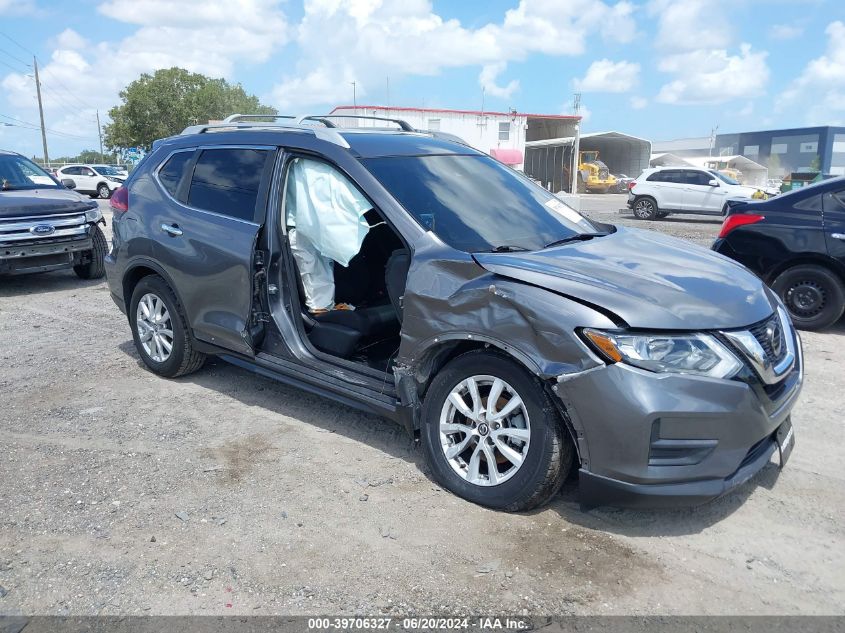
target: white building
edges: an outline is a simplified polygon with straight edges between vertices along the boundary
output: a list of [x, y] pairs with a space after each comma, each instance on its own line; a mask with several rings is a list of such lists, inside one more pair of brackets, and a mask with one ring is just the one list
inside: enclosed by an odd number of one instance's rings
[[[344, 115], [390, 117], [403, 119], [416, 129], [438, 131], [455, 135], [468, 144], [495, 157], [502, 162], [517, 168], [523, 168], [526, 141], [574, 136], [581, 117], [572, 115], [550, 115], [521, 113], [516, 111], [504, 112], [477, 111], [446, 109], [373, 106], [347, 106], [337, 106], [331, 114]], [[361, 119], [352, 119], [340, 125], [362, 127], [366, 126], [379, 127], [385, 123]]]

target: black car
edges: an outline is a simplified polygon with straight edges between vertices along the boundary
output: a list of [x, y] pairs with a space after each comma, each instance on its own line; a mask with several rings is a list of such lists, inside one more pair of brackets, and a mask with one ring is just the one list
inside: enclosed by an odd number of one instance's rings
[[727, 216], [712, 249], [747, 266], [771, 286], [781, 298], [798, 328], [812, 330], [825, 328], [839, 320], [845, 308], [845, 178], [838, 177], [787, 193], [765, 201], [731, 201], [727, 203]]
[[96, 202], [71, 190], [76, 184], [68, 178], [61, 183], [33, 162], [17, 153], [0, 151], [0, 276], [42, 272], [71, 268], [82, 279], [96, 279], [104, 276], [104, 258], [108, 248], [107, 240], [98, 225], [105, 222]]

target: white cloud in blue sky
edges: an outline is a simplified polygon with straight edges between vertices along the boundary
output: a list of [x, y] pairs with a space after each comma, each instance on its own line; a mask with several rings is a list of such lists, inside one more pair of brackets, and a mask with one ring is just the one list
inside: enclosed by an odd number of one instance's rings
[[0, 146], [30, 154], [41, 153], [30, 59], [34, 52], [42, 68], [46, 119], [53, 155], [97, 146], [95, 111], [103, 118], [123, 87], [141, 73], [175, 65], [234, 81], [284, 111], [323, 111], [351, 101], [354, 81], [358, 102], [477, 109], [483, 100], [487, 108], [557, 113], [577, 90], [589, 115], [586, 129], [616, 129], [656, 140], [706, 134], [714, 124], [727, 131], [845, 122], [845, 4], [839, 0], [458, 0], [96, 0], [75, 3], [73, 12], [60, 0], [0, 0], [0, 122]]

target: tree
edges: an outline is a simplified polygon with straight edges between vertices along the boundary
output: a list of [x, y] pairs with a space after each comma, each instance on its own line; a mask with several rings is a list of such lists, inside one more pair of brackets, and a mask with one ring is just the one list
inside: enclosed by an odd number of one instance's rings
[[817, 153], [811, 161], [809, 166], [811, 171], [820, 171], [821, 165], [820, 157]]
[[114, 107], [108, 112], [112, 122], [104, 126], [104, 144], [111, 149], [139, 147], [149, 150], [154, 140], [178, 134], [187, 126], [222, 118], [235, 113], [277, 114], [276, 109], [259, 103], [258, 97], [246, 93], [240, 84], [229, 84], [226, 80], [212, 78], [175, 67], [156, 71], [153, 75], [145, 73], [119, 93], [123, 104]]

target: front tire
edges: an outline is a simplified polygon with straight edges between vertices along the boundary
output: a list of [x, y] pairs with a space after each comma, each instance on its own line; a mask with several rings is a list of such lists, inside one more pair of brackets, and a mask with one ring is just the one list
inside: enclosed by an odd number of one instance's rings
[[75, 265], [73, 269], [77, 276], [86, 280], [102, 278], [105, 274], [104, 259], [108, 251], [108, 243], [102, 231], [99, 226], [94, 225], [92, 231], [93, 249], [82, 254], [88, 260], [87, 263]]
[[656, 202], [653, 198], [647, 197], [643, 197], [635, 200], [633, 208], [633, 215], [640, 220], [655, 220], [660, 212]]
[[195, 351], [183, 309], [172, 290], [162, 278], [156, 275], [150, 275], [141, 279], [134, 289], [130, 303], [129, 317], [135, 345], [142, 360], [149, 369], [159, 375], [172, 378], [191, 373], [201, 368], [205, 360], [205, 354]]
[[829, 269], [816, 265], [798, 265], [790, 268], [780, 274], [772, 283], [772, 287], [787, 308], [796, 327], [805, 330], [818, 330], [826, 328], [838, 321], [845, 310], [845, 293], [841, 279]]
[[107, 184], [103, 183], [98, 185], [97, 192], [97, 196], [101, 199], [109, 199], [111, 195], [111, 191]]
[[460, 497], [484, 506], [509, 511], [524, 511], [546, 503], [560, 488], [572, 465], [574, 452], [571, 442], [564, 435], [563, 426], [554, 406], [537, 380], [503, 354], [480, 351], [462, 355], [447, 364], [434, 379], [425, 397], [422, 414], [422, 439], [427, 461], [437, 482]]

